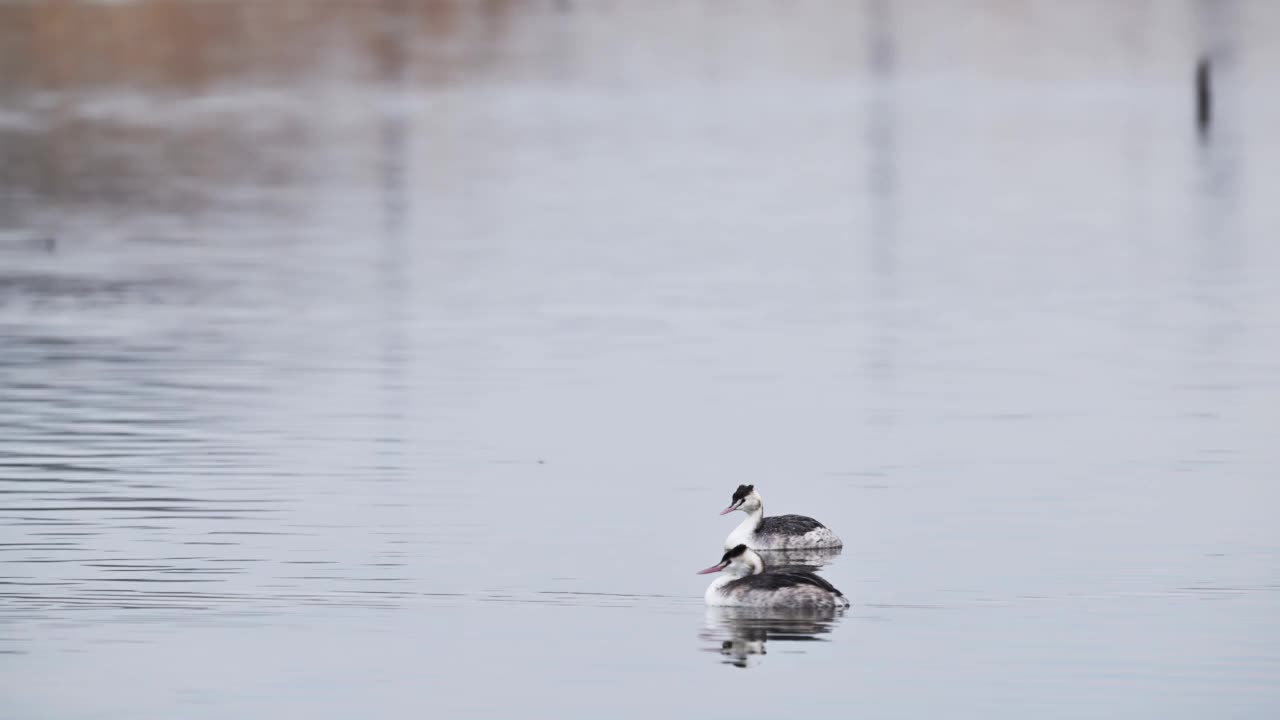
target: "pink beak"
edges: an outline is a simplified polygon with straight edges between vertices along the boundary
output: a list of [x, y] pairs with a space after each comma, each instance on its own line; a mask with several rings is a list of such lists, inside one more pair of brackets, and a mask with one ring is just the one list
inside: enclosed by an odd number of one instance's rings
[[737, 509], [737, 505], [731, 505], [719, 513], [721, 515], [729, 514]]
[[710, 574], [722, 571], [726, 567], [726, 563], [719, 563], [703, 570], [698, 571], [696, 574]]

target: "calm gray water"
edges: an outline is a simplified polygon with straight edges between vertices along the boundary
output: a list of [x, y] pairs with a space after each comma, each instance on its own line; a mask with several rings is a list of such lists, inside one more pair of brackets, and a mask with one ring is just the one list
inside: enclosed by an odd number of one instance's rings
[[[693, 717], [1272, 718], [1280, 714], [1280, 141], [1277, 3], [607, 2], [291, 2], [0, 4], [0, 718]], [[716, 516], [738, 483], [755, 483], [773, 511], [814, 514], [848, 544], [823, 571], [855, 604], [836, 620], [708, 612], [700, 576], [737, 520]], [[1194, 129], [1190, 78], [1199, 53], [1215, 57], [1216, 121], [1205, 139]]]

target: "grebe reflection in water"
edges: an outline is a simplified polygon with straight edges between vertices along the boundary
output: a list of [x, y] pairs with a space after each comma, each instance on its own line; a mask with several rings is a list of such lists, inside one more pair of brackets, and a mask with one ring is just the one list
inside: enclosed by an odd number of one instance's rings
[[705, 626], [699, 637], [710, 643], [703, 649], [719, 654], [724, 664], [745, 668], [759, 663], [768, 653], [769, 643], [812, 642], [826, 642], [840, 616], [838, 610], [830, 608], [789, 609], [751, 607], [712, 606], [707, 608]]

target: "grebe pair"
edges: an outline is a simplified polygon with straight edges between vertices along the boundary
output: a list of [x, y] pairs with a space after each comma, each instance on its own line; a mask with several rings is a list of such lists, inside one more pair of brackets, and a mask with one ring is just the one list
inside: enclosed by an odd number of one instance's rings
[[740, 485], [733, 495], [732, 502], [721, 514], [741, 510], [749, 515], [726, 539], [726, 550], [720, 563], [698, 572], [702, 574], [725, 572], [724, 576], [711, 583], [704, 596], [707, 603], [716, 606], [810, 608], [846, 608], [850, 603], [837, 588], [811, 571], [791, 568], [767, 571], [763, 558], [756, 551], [832, 548], [839, 548], [843, 545], [834, 533], [817, 521], [805, 516], [789, 515], [764, 518], [762, 499], [752, 485]]

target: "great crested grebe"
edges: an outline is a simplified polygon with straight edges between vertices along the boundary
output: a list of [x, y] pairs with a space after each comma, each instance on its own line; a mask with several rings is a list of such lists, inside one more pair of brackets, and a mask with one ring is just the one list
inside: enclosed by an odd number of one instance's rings
[[740, 544], [724, 553], [721, 562], [697, 573], [704, 574], [722, 572], [726, 574], [711, 583], [704, 596], [708, 605], [747, 607], [813, 608], [847, 608], [850, 603], [841, 592], [824, 579], [810, 572], [796, 571], [766, 572], [763, 559], [745, 545]]
[[732, 503], [720, 514], [724, 515], [739, 509], [749, 516], [726, 537], [724, 547], [727, 549], [743, 543], [753, 550], [776, 550], [810, 548], [842, 548], [842, 541], [828, 528], [812, 518], [799, 515], [785, 515], [765, 517], [762, 498], [752, 485], [740, 485], [732, 496]]

